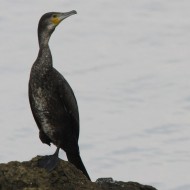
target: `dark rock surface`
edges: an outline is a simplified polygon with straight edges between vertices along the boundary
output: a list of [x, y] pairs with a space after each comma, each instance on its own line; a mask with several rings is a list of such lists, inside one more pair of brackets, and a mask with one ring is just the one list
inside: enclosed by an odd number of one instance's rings
[[48, 172], [43, 169], [38, 167], [38, 161], [42, 157], [38, 156], [29, 161], [25, 162], [21, 162], [13, 161], [6, 164], [0, 164], [0, 190], [157, 190], [150, 186], [142, 185], [138, 183], [132, 182], [123, 182], [115, 181], [111, 178], [100, 178], [95, 182], [91, 182], [83, 175], [81, 171], [76, 169], [73, 165], [68, 162], [61, 160], [55, 170]]
[[136, 182], [129, 182], [115, 181], [111, 178], [100, 178], [96, 180], [96, 183], [100, 186], [102, 190], [157, 190], [154, 187], [146, 185], [143, 185]]

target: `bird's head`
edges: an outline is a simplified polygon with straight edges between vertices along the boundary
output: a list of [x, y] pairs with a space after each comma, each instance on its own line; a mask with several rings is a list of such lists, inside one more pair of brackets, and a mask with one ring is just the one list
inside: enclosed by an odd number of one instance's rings
[[72, 11], [63, 13], [57, 12], [50, 12], [43, 15], [40, 20], [38, 26], [38, 31], [39, 41], [42, 36], [44, 36], [46, 38], [50, 37], [53, 32], [55, 29], [59, 24], [59, 23], [68, 17], [72, 15], [76, 14], [78, 13], [74, 10]]

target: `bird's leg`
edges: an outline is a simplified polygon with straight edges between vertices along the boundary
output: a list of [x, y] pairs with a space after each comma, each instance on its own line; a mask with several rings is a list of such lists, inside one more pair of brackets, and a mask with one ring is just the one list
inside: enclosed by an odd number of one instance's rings
[[58, 146], [54, 154], [53, 155], [45, 156], [41, 159], [39, 160], [38, 165], [38, 166], [47, 170], [48, 171], [52, 171], [54, 168], [55, 170], [55, 168], [59, 162], [59, 158], [58, 156], [60, 147], [59, 149], [59, 146]]
[[54, 154], [52, 154], [58, 157], [60, 148], [59, 146], [58, 146]]

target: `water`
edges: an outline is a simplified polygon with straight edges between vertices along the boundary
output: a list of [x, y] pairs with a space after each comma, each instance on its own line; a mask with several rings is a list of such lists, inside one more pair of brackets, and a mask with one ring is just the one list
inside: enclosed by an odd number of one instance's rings
[[[41, 143], [38, 137], [38, 131], [30, 110], [27, 94], [27, 90], [30, 68], [36, 58], [38, 51], [37, 35], [36, 33], [38, 21], [42, 14], [49, 11], [69, 11], [75, 9], [79, 12], [61, 23], [52, 36], [50, 43], [54, 61], [54, 65], [68, 80], [75, 92], [79, 104], [81, 123], [80, 146], [82, 158], [93, 181], [99, 177], [112, 177], [117, 180], [134, 181], [151, 185], [163, 190], [189, 190], [190, 159], [190, 84], [189, 80], [190, 72], [189, 55], [190, 37], [190, 2], [186, 0], [123, 0], [117, 1], [111, 0], [97, 1], [79, 0], [56, 0], [52, 1], [38, 0], [27, 2], [23, 0], [0, 0], [1, 7], [0, 20], [0, 53], [1, 57], [0, 66], [0, 108], [1, 137], [0, 162], [7, 162], [11, 160], [27, 160], [37, 155], [51, 154], [55, 151], [55, 147], [49, 147]], [[66, 155], [62, 152], [60, 157], [66, 159]]]

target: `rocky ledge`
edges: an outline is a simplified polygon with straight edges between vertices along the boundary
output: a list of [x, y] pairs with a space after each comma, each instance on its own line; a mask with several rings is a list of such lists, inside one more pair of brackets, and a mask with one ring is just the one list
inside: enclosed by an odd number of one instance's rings
[[13, 161], [6, 164], [0, 164], [0, 190], [156, 190], [155, 188], [150, 186], [144, 185], [134, 182], [127, 182], [115, 181], [111, 178], [100, 178], [95, 181], [97, 182], [91, 182], [84, 176], [80, 170], [76, 169], [73, 165], [66, 161], [60, 160], [59, 164], [52, 172], [48, 172], [43, 169], [38, 167], [38, 161], [43, 157], [37, 156], [30, 161], [22, 162]]

